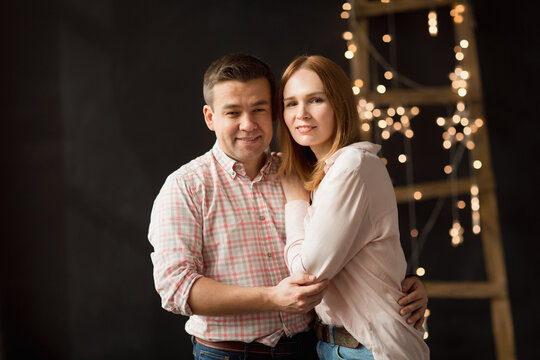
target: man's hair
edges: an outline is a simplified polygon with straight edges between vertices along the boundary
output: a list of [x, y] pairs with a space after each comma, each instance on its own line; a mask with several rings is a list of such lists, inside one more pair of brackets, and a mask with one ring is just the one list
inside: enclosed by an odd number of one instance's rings
[[213, 88], [218, 82], [233, 80], [244, 82], [260, 78], [265, 78], [269, 81], [272, 103], [274, 103], [275, 93], [275, 82], [273, 73], [267, 64], [254, 56], [240, 53], [232, 53], [224, 56], [212, 62], [204, 74], [203, 89], [203, 93], [206, 104], [212, 106], [213, 98]]
[[[278, 134], [282, 155], [282, 160], [279, 172], [287, 174], [296, 172], [303, 181], [307, 190], [312, 190], [316, 188], [324, 177], [325, 160], [341, 148], [361, 140], [360, 129], [360, 121], [353, 92], [349, 78], [340, 66], [328, 58], [316, 56], [300, 56], [291, 63], [283, 73], [278, 91]], [[300, 145], [294, 141], [285, 123], [283, 116], [283, 97], [285, 85], [293, 74], [300, 69], [305, 69], [313, 71], [318, 75], [323, 85], [325, 93], [333, 111], [336, 125], [331, 148], [328, 153], [321, 159], [317, 159], [309, 147]]]

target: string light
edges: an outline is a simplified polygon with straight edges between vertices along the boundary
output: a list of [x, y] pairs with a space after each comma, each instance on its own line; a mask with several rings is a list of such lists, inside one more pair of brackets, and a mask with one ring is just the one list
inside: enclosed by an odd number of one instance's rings
[[428, 28], [429, 34], [433, 37], [437, 36], [438, 32], [438, 28], [437, 15], [436, 11], [430, 11], [428, 14]]

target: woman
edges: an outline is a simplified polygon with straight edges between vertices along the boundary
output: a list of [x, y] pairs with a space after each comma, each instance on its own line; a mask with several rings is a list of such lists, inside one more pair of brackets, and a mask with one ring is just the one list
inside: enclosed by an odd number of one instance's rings
[[316, 275], [318, 279], [332, 279], [322, 302], [315, 309], [320, 319], [315, 328], [319, 339], [317, 351], [321, 359], [429, 359], [429, 350], [423, 339], [423, 332], [409, 325], [404, 317], [399, 315], [398, 299], [403, 296], [400, 284], [405, 275], [406, 263], [399, 239], [397, 207], [393, 187], [385, 167], [377, 156], [380, 146], [367, 142], [360, 142], [359, 119], [349, 79], [335, 62], [320, 56], [303, 56], [294, 60], [283, 73], [279, 90], [280, 108], [279, 137], [282, 150], [281, 174], [284, 191], [287, 199], [286, 216], [287, 243], [285, 249], [285, 257], [291, 273], [305, 272]]

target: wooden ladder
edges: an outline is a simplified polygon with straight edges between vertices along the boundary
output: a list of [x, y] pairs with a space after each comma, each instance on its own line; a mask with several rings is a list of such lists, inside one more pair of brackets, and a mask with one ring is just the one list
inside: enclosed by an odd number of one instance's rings
[[[476, 183], [480, 191], [480, 215], [482, 244], [487, 277], [487, 281], [425, 281], [430, 298], [489, 299], [491, 304], [491, 316], [497, 359], [515, 359], [515, 350], [511, 310], [507, 287], [507, 282], [499, 222], [494, 180], [490, 156], [488, 134], [483, 107], [482, 91], [471, 7], [468, 1], [428, 0], [392, 0], [383, 2], [360, 0], [350, 0], [352, 8], [349, 12], [349, 26], [357, 47], [354, 57], [350, 61], [350, 69], [352, 80], [360, 79], [363, 83], [359, 96], [377, 105], [390, 105], [398, 103], [405, 105], [454, 105], [461, 100], [466, 100], [471, 119], [479, 118], [484, 119], [484, 124], [475, 135], [475, 148], [471, 150], [474, 157], [482, 162], [482, 167], [476, 171], [475, 178], [462, 178], [453, 184], [447, 180], [396, 187], [395, 190], [398, 203], [409, 202], [416, 191], [421, 191], [423, 200], [450, 196], [457, 190], [459, 194], [470, 194], [471, 184]], [[373, 90], [370, 78], [370, 55], [367, 43], [360, 40], [368, 38], [368, 22], [371, 17], [408, 11], [429, 10], [444, 6], [455, 6], [459, 4], [464, 5], [463, 22], [454, 24], [455, 39], [468, 39], [467, 55], [461, 63], [471, 74], [468, 83], [466, 99], [461, 98], [451, 87], [431, 87], [408, 89], [390, 89], [381, 94]], [[371, 132], [364, 132], [371, 140]]]

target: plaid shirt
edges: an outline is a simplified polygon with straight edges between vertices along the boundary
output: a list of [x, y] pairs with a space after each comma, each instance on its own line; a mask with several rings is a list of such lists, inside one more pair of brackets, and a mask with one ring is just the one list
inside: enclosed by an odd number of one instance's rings
[[283, 256], [285, 242], [284, 197], [279, 180], [269, 178], [277, 171], [278, 159], [266, 152], [266, 162], [254, 180], [249, 179], [242, 164], [229, 158], [216, 143], [210, 151], [178, 169], [168, 177], [154, 203], [148, 237], [155, 251], [150, 255], [154, 266], [154, 277], [156, 288], [161, 297], [163, 309], [190, 317], [186, 324], [186, 331], [190, 334], [211, 341], [257, 341], [273, 347], [282, 336], [290, 336], [308, 329], [313, 316], [312, 312], [297, 315], [278, 312], [272, 312], [225, 316], [201, 316], [193, 314], [187, 302], [191, 287], [198, 278], [204, 276], [225, 284], [249, 287], [262, 286], [273, 286], [289, 275]]

